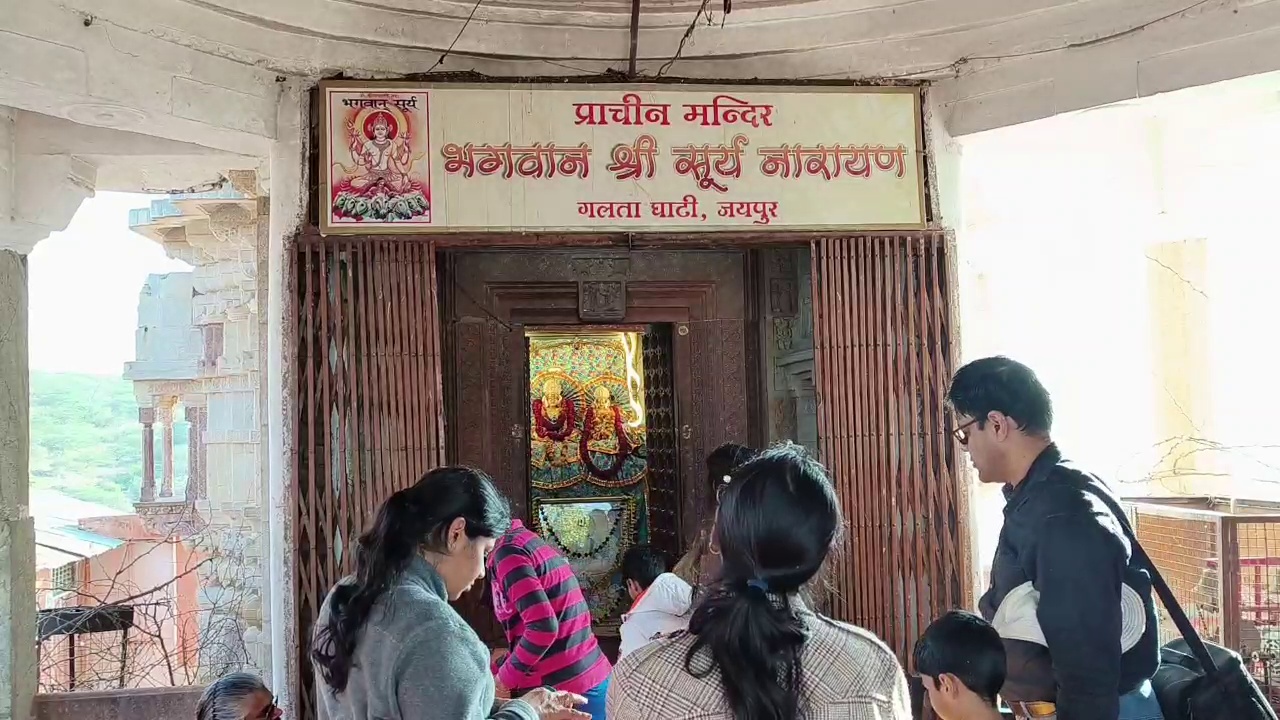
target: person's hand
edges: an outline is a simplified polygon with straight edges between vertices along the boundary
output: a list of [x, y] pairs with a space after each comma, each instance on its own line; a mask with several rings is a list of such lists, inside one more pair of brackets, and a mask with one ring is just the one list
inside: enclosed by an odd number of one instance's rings
[[587, 703], [586, 698], [572, 693], [561, 692], [546, 688], [537, 688], [524, 695], [521, 699], [532, 706], [542, 720], [592, 720], [590, 715], [575, 709], [578, 706]]

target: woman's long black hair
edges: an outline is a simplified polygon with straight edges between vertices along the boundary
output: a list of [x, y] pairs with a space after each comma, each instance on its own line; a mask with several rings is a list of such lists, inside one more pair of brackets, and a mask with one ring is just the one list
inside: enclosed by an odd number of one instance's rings
[[511, 522], [509, 505], [484, 472], [469, 467], [444, 467], [429, 471], [414, 485], [393, 494], [380, 506], [372, 526], [358, 539], [355, 576], [335, 587], [330, 596], [327, 621], [316, 630], [311, 654], [325, 683], [338, 694], [346, 689], [360, 634], [376, 603], [417, 555], [424, 551], [445, 552], [449, 527], [459, 516], [465, 520], [465, 533], [470, 538], [497, 537], [506, 532]]
[[801, 656], [808, 629], [799, 611], [797, 593], [817, 575], [839, 535], [841, 522], [837, 498], [825, 469], [800, 446], [788, 443], [768, 450], [730, 472], [731, 480], [721, 494], [713, 539], [722, 555], [721, 577], [694, 609], [688, 629], [695, 639], [684, 660], [687, 672], [702, 678], [717, 670], [727, 704], [736, 720], [795, 720], [803, 714], [803, 674]]
[[758, 450], [736, 443], [727, 442], [714, 449], [706, 458], [707, 478], [709, 489], [706, 506], [708, 515], [714, 516], [719, 494], [725, 485], [724, 477], [731, 475], [733, 470], [757, 456]]

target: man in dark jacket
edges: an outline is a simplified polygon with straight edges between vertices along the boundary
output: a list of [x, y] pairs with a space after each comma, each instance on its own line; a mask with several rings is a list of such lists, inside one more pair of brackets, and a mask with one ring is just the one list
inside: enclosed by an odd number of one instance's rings
[[1132, 560], [1130, 545], [1117, 518], [1102, 498], [1116, 496], [1097, 478], [1066, 461], [1051, 440], [1052, 406], [1048, 393], [1029, 367], [1002, 356], [970, 362], [955, 374], [948, 398], [956, 416], [953, 433], [967, 451], [981, 482], [1002, 484], [1006, 500], [1005, 517], [992, 567], [990, 586], [979, 602], [981, 613], [1000, 633], [1006, 644], [1007, 678], [1001, 695], [1019, 717], [1065, 720], [1157, 720], [1162, 717], [1149, 682], [1158, 665], [1158, 640], [1150, 576]]

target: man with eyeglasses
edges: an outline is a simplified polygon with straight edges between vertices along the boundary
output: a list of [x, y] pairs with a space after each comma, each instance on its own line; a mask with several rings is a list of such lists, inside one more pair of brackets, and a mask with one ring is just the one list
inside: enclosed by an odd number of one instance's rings
[[956, 373], [947, 397], [956, 417], [952, 432], [967, 452], [981, 482], [1002, 484], [1005, 497], [1004, 520], [992, 566], [990, 586], [979, 602], [981, 614], [998, 630], [1006, 644], [1007, 676], [1001, 695], [1017, 717], [1065, 720], [1159, 720], [1163, 717], [1149, 681], [1158, 666], [1158, 642], [1150, 576], [1135, 563], [1123, 529], [1100, 495], [1115, 496], [1100, 479], [1065, 460], [1051, 438], [1052, 404], [1048, 393], [1030, 368], [1006, 357], [988, 357], [967, 364]]

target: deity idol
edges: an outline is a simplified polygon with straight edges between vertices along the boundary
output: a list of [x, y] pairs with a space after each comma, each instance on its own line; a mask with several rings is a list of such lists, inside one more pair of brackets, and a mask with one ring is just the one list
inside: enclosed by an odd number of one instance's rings
[[357, 128], [353, 120], [348, 122], [349, 151], [357, 167], [355, 174], [348, 179], [352, 191], [364, 194], [372, 194], [380, 190], [393, 195], [405, 194], [413, 188], [409, 174], [411, 153], [408, 128], [396, 128], [394, 120], [388, 112], [376, 112], [363, 128]]
[[636, 443], [627, 433], [623, 410], [613, 402], [612, 394], [608, 387], [599, 384], [592, 392], [592, 402], [584, 413], [583, 431], [580, 441], [580, 454], [590, 473], [595, 477], [613, 484], [622, 485], [639, 479], [645, 462], [633, 454], [636, 449]]
[[541, 398], [533, 401], [533, 413], [535, 421], [535, 434], [540, 438], [561, 441], [567, 440], [575, 429], [576, 412], [573, 402], [562, 394], [563, 390], [561, 382], [554, 378], [549, 378], [543, 384]]
[[625, 430], [625, 424], [622, 410], [613, 403], [612, 395], [608, 387], [601, 385], [593, 390], [593, 403], [587, 408], [584, 418], [584, 440], [589, 451], [610, 455], [624, 455], [630, 452], [631, 446]]
[[555, 378], [548, 378], [542, 385], [541, 397], [532, 401], [532, 416], [531, 461], [542, 477], [534, 476], [534, 484], [561, 485], [576, 479], [583, 473], [574, 436], [578, 434], [576, 409], [572, 400], [564, 395], [561, 381]]

